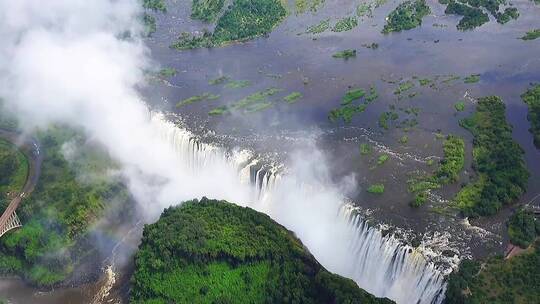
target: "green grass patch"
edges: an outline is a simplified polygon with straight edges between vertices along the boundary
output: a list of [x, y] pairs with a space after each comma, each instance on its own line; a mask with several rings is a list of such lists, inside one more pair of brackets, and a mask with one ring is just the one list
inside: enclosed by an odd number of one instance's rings
[[464, 79], [464, 83], [468, 84], [475, 83], [479, 82], [480, 80], [480, 74], [471, 74], [473, 75], [466, 76]]
[[215, 78], [208, 81], [209, 84], [211, 85], [215, 85], [222, 84], [228, 81], [229, 81], [230, 77], [226, 76], [221, 76], [216, 78]]
[[390, 121], [394, 121], [398, 119], [400, 117], [399, 116], [396, 112], [392, 111], [388, 111], [380, 114], [378, 122], [379, 127], [384, 128], [382, 129], [388, 130], [390, 126], [389, 123]]
[[528, 89], [525, 93], [521, 95], [522, 100], [527, 104], [528, 108], [528, 113], [527, 117], [531, 125], [529, 130], [533, 135], [533, 141], [536, 147], [540, 150], [540, 84], [538, 84]]
[[399, 95], [415, 87], [415, 86], [414, 82], [410, 81], [407, 81], [400, 83], [398, 87], [394, 92], [395, 95]]
[[385, 154], [383, 154], [379, 156], [377, 160], [377, 165], [382, 165], [388, 161], [389, 157], [389, 155]]
[[461, 112], [465, 110], [465, 103], [464, 101], [460, 101], [454, 104], [454, 106], [455, 110], [459, 112]]
[[175, 68], [171, 68], [167, 67], [169, 68], [164, 68], [159, 71], [159, 76], [164, 77], [172, 77], [176, 75], [177, 74], [177, 70]]
[[292, 93], [284, 97], [283, 96], [283, 100], [290, 104], [297, 102], [297, 101], [303, 97], [303, 95], [299, 92], [292, 92]]
[[370, 95], [366, 96], [366, 92], [363, 88], [352, 89], [346, 92], [342, 100], [339, 108], [334, 109], [330, 111], [328, 117], [331, 122], [335, 122], [341, 120], [346, 123], [350, 123], [355, 115], [364, 112], [369, 104], [375, 100], [378, 96], [376, 91], [374, 87], [372, 86], [369, 91]]
[[310, 34], [319, 34], [324, 32], [329, 29], [330, 25], [330, 19], [326, 19], [319, 22], [319, 23], [308, 27], [306, 32]]
[[331, 30], [334, 32], [342, 32], [351, 30], [357, 26], [358, 24], [357, 18], [353, 16], [349, 17], [346, 17], [338, 20]]
[[385, 187], [384, 184], [373, 184], [368, 187], [366, 191], [369, 193], [376, 194], [383, 194], [384, 192]]
[[192, 96], [181, 101], [176, 104], [176, 107], [180, 107], [202, 101], [206, 101], [218, 99], [221, 96], [219, 95], [214, 94], [206, 92], [204, 94]]
[[354, 49], [345, 49], [347, 50], [340, 51], [332, 55], [333, 58], [347, 59], [351, 58], [356, 57], [356, 52], [358, 52]]
[[247, 87], [251, 85], [251, 82], [248, 80], [230, 80], [230, 81], [226, 83], [224, 87], [230, 89], [237, 89]]
[[458, 206], [466, 216], [473, 216], [494, 215], [503, 205], [511, 203], [518, 199], [526, 189], [529, 174], [524, 162], [522, 148], [512, 139], [512, 127], [507, 123], [505, 115], [505, 106], [502, 100], [496, 96], [479, 98], [475, 113], [468, 118], [461, 121], [461, 125], [472, 133], [474, 137], [473, 146], [473, 166], [478, 174], [477, 180], [469, 184], [458, 193], [455, 200]]
[[406, 1], [398, 5], [397, 8], [390, 13], [387, 18], [387, 22], [383, 28], [382, 33], [387, 34], [393, 32], [399, 32], [405, 30], [409, 30], [417, 27], [422, 24], [422, 20], [426, 15], [430, 14], [431, 11], [425, 0], [416, 0], [414, 1]]
[[400, 136], [399, 143], [403, 144], [407, 144], [409, 139], [410, 138], [406, 135], [403, 135], [401, 138]]
[[251, 94], [231, 104], [226, 106], [222, 106], [212, 109], [209, 113], [209, 115], [214, 116], [226, 114], [230, 113], [233, 111], [240, 111], [247, 114], [262, 111], [267, 109], [273, 106], [273, 103], [268, 100], [268, 97], [272, 96], [282, 91], [281, 89], [275, 88], [267, 88], [265, 90]]
[[361, 145], [360, 143], [360, 151], [361, 155], [367, 155], [371, 154], [372, 150], [372, 146], [366, 143], [362, 143]]
[[534, 40], [540, 37], [540, 29], [536, 29], [526, 32], [526, 34], [519, 39], [526, 40]]

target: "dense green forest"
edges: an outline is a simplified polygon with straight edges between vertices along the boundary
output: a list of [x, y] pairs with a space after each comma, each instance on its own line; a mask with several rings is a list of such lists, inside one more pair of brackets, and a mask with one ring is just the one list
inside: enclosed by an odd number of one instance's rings
[[141, 244], [135, 258], [135, 270], [132, 278], [131, 299], [132, 303], [320, 303], [393, 303], [389, 300], [375, 298], [359, 288], [353, 281], [328, 272], [320, 265], [293, 234], [264, 214], [221, 201], [211, 200], [204, 198], [199, 201], [195, 200], [184, 203], [180, 206], [166, 209], [157, 223], [145, 226]]
[[204, 47], [213, 47], [222, 45], [237, 41], [244, 41], [268, 34], [286, 17], [287, 13], [279, 0], [234, 0], [233, 4], [229, 6], [223, 15], [218, 20], [213, 32], [205, 32], [199, 36], [193, 36], [189, 34], [183, 34], [171, 47], [179, 49], [190, 49]]
[[477, 174], [476, 180], [461, 189], [456, 198], [457, 205], [466, 216], [479, 216], [495, 214], [503, 205], [516, 201], [525, 191], [529, 175], [524, 162], [522, 149], [512, 138], [512, 127], [506, 122], [505, 111], [505, 106], [502, 100], [496, 96], [479, 98], [475, 113], [470, 117], [462, 120], [461, 125], [470, 131], [474, 135], [473, 146], [473, 166]]
[[[84, 138], [77, 132], [61, 126], [38, 132], [35, 136], [41, 141], [41, 151], [45, 154], [40, 178], [33, 193], [23, 200], [17, 211], [24, 225], [20, 228], [9, 232], [0, 239], [0, 274], [16, 274], [35, 284], [42, 286], [51, 286], [68, 278], [81, 258], [86, 254], [80, 245], [92, 223], [97, 220], [108, 203], [113, 199], [124, 203], [128, 198], [127, 191], [119, 181], [108, 177], [107, 170], [113, 166], [112, 161], [101, 150], [86, 143]], [[65, 156], [67, 147], [77, 147], [68, 161]]]
[[529, 246], [535, 239], [540, 233], [540, 220], [536, 219], [533, 213], [526, 210], [520, 209], [509, 219], [508, 226], [508, 233], [511, 243], [519, 246], [525, 248]]
[[540, 298], [540, 270], [540, 241], [538, 241], [524, 253], [506, 260], [501, 257], [492, 257], [480, 262], [468, 260], [465, 260], [461, 263], [459, 271], [450, 275], [448, 279], [448, 285], [445, 302], [449, 304], [506, 304], [510, 303], [521, 304], [526, 304], [537, 303]]
[[387, 19], [387, 23], [384, 27], [382, 31], [383, 33], [398, 32], [415, 28], [422, 24], [422, 18], [431, 13], [431, 11], [425, 0], [416, 0], [414, 1], [406, 1], [398, 5], [397, 8], [390, 13]]
[[519, 17], [519, 13], [516, 7], [507, 7], [500, 13], [500, 6], [506, 4], [506, 0], [438, 0], [442, 4], [447, 4], [447, 7], [445, 11], [446, 14], [451, 14], [463, 16], [456, 27], [460, 30], [470, 30], [489, 22], [489, 18], [488, 14], [484, 12], [484, 9], [488, 11], [497, 21], [499, 23], [504, 24]]
[[540, 150], [540, 84], [539, 84], [529, 89], [523, 94], [521, 96], [522, 100], [527, 104], [528, 108], [528, 115], [527, 117], [530, 122], [531, 126], [529, 130], [533, 134], [534, 142], [535, 146]]
[[192, 12], [191, 17], [194, 19], [198, 19], [207, 22], [212, 22], [216, 19], [224, 5], [224, 0], [193, 0], [192, 5]]

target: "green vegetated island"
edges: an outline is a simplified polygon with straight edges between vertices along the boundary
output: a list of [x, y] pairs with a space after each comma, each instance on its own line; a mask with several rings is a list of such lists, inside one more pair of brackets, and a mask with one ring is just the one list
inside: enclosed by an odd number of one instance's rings
[[343, 97], [339, 107], [334, 109], [329, 112], [328, 119], [332, 122], [336, 122], [340, 120], [346, 123], [350, 123], [355, 115], [361, 113], [365, 111], [368, 105], [375, 101], [379, 96], [374, 86], [371, 86], [368, 91], [362, 88], [352, 89], [346, 92], [346, 93]]
[[223, 7], [223, 0], [194, 0], [192, 7], [192, 17], [210, 22], [217, 18], [216, 24], [213, 32], [205, 31], [200, 35], [195, 36], [189, 33], [183, 33], [179, 38], [171, 47], [178, 49], [191, 49], [203, 47], [215, 47], [225, 45], [234, 42], [239, 42], [248, 40], [268, 34], [286, 17], [287, 12], [279, 0], [234, 0], [231, 5], [227, 7], [223, 13], [218, 17]]
[[[34, 135], [41, 144], [41, 150], [45, 151], [39, 180], [33, 192], [27, 195], [16, 212], [24, 224], [21, 228], [8, 232], [0, 240], [0, 275], [16, 275], [35, 285], [46, 287], [54, 286], [69, 280], [78, 265], [98, 250], [90, 244], [89, 229], [103, 214], [105, 208], [110, 208], [113, 200], [124, 207], [129, 198], [127, 190], [121, 182], [107, 174], [108, 170], [115, 167], [114, 163], [100, 148], [87, 143], [80, 133], [62, 126], [53, 126], [45, 130], [37, 131]], [[16, 150], [10, 144], [0, 141], [0, 155], [2, 199], [3, 211], [8, 202], [7, 193], [14, 192], [20, 193], [22, 186], [25, 182], [28, 168], [28, 160]], [[69, 160], [65, 156], [66, 147], [74, 147]], [[85, 172], [85, 176], [79, 176], [77, 172]]]
[[461, 121], [461, 125], [472, 133], [474, 137], [473, 144], [473, 167], [477, 174], [475, 181], [465, 186], [457, 195], [455, 199], [458, 208], [467, 216], [493, 215], [505, 205], [515, 202], [525, 191], [529, 175], [523, 157], [524, 152], [518, 144], [512, 139], [512, 127], [507, 123], [505, 115], [505, 106], [502, 100], [496, 96], [479, 98], [475, 113], [472, 116]]
[[540, 83], [531, 88], [521, 95], [522, 100], [527, 104], [528, 108], [528, 115], [527, 117], [531, 125], [529, 130], [533, 135], [533, 141], [536, 147], [540, 150]]
[[406, 1], [400, 4], [389, 14], [387, 18], [387, 22], [382, 31], [385, 34], [393, 32], [398, 32], [415, 28], [421, 25], [422, 21], [422, 18], [431, 13], [431, 11], [425, 0], [416, 0], [414, 1]]
[[506, 7], [501, 13], [500, 6], [507, 4], [506, 0], [438, 0], [442, 4], [447, 5], [445, 12], [446, 14], [450, 14], [462, 16], [462, 17], [456, 27], [460, 30], [470, 30], [489, 22], [489, 16], [485, 11], [489, 12], [497, 21], [499, 23], [504, 24], [519, 17], [519, 11], [514, 6]]
[[154, 304], [179, 303], [394, 303], [387, 299], [376, 298], [361, 289], [351, 280], [329, 272], [316, 261], [294, 234], [275, 222], [267, 215], [222, 201], [204, 199], [185, 202], [180, 206], [167, 208], [156, 223], [145, 226], [142, 240], [135, 258], [135, 270], [132, 278], [131, 303], [150, 303]]

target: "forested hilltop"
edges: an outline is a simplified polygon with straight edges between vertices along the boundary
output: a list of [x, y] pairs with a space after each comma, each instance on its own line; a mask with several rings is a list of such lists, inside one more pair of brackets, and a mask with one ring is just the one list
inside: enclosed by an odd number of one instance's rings
[[391, 300], [376, 298], [358, 287], [353, 281], [331, 273], [322, 267], [291, 232], [275, 222], [268, 216], [248, 208], [243, 208], [226, 202], [204, 198], [186, 202], [179, 206], [166, 209], [158, 222], [145, 226], [142, 242], [135, 258], [135, 271], [132, 278], [131, 303], [333, 303], [393, 303]]

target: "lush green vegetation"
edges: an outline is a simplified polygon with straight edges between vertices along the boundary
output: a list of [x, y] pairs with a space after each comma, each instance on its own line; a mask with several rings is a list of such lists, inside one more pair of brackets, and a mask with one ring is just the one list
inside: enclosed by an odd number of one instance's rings
[[145, 13], [142, 15], [142, 19], [144, 27], [144, 32], [143, 34], [148, 37], [149, 36], [156, 32], [157, 28], [156, 24], [156, 20], [155, 17], [147, 13]]
[[409, 191], [415, 194], [415, 199], [410, 203], [414, 207], [418, 207], [425, 203], [427, 199], [429, 191], [432, 190], [441, 188], [443, 185], [453, 183], [457, 181], [460, 173], [464, 166], [465, 160], [465, 145], [463, 139], [456, 136], [448, 135], [443, 144], [443, 151], [444, 155], [442, 160], [440, 161], [439, 166], [435, 171], [432, 176], [409, 179]]
[[348, 59], [354, 57], [356, 57], [356, 52], [358, 52], [354, 49], [345, 49], [347, 50], [340, 51], [332, 55], [333, 58], [339, 58], [347, 60]]
[[256, 92], [241, 99], [231, 104], [226, 106], [222, 106], [212, 109], [208, 114], [214, 116], [230, 113], [233, 111], [239, 111], [246, 114], [256, 112], [262, 111], [269, 108], [273, 106], [273, 103], [267, 98], [282, 91], [281, 89], [273, 88], [268, 88], [262, 91]]
[[356, 11], [356, 15], [359, 17], [363, 17], [365, 16], [372, 17], [373, 13], [373, 11], [370, 3], [361, 3], [357, 6]]
[[165, 2], [165, 0], [143, 0], [143, 8], [161, 12], [165, 13], [167, 10]]
[[179, 49], [190, 49], [204, 47], [210, 47], [221, 46], [232, 42], [249, 40], [264, 35], [269, 34], [275, 26], [281, 22], [286, 16], [286, 11], [280, 0], [235, 0], [218, 20], [213, 33], [205, 32], [199, 36], [193, 36], [187, 33], [182, 34], [177, 41], [171, 47]]
[[462, 126], [469, 130], [474, 135], [473, 148], [473, 166], [478, 175], [476, 181], [465, 186], [458, 194], [455, 199], [458, 207], [468, 216], [493, 215], [504, 205], [508, 204], [518, 199], [525, 190], [529, 174], [525, 166], [523, 158], [523, 150], [512, 138], [512, 127], [506, 122], [505, 113], [505, 105], [499, 97], [495, 96], [479, 98], [475, 113], [470, 117], [461, 121]]
[[339, 20], [335, 24], [332, 29], [333, 32], [341, 32], [348, 31], [354, 28], [358, 25], [358, 20], [353, 16], [349, 17], [346, 17]]
[[214, 94], [206, 92], [200, 95], [196, 95], [188, 98], [181, 101], [176, 104], [176, 107], [180, 107], [198, 102], [208, 100], [213, 100], [217, 99], [221, 96], [219, 95]]
[[192, 9], [191, 18], [201, 20], [207, 22], [213, 22], [217, 17], [222, 9], [224, 5], [224, 0], [193, 0], [192, 5]]
[[229, 81], [230, 77], [226, 76], [221, 76], [216, 78], [215, 78], [208, 81], [209, 84], [211, 85], [215, 85], [222, 84], [228, 81]]
[[498, 256], [489, 258], [481, 263], [469, 260], [462, 261], [460, 267], [459, 272], [453, 273], [449, 276], [445, 302], [449, 304], [479, 304], [483, 303], [496, 304], [504, 304], [511, 303], [522, 304], [537, 303], [540, 298], [540, 271], [540, 243], [538, 240], [531, 249], [524, 253], [506, 260]]
[[460, 101], [458, 102], [457, 102], [454, 106], [456, 110], [456, 111], [461, 112], [465, 110], [465, 103], [464, 101]]
[[489, 16], [483, 12], [481, 8], [471, 7], [465, 4], [451, 0], [448, 5], [445, 11], [446, 14], [451, 14], [463, 16], [457, 25], [457, 29], [462, 30], [470, 30], [489, 22]]
[[164, 68], [159, 71], [159, 76], [169, 78], [167, 77], [172, 77], [176, 75], [177, 73], [176, 69], [174, 68], [166, 67], [168, 68]]
[[0, 199], [2, 203], [2, 207], [0, 207], [0, 212], [3, 212], [4, 208], [9, 202], [9, 198], [8, 194], [20, 193], [26, 181], [28, 175], [29, 165], [28, 160], [24, 154], [15, 146], [8, 142], [0, 138]]
[[319, 34], [329, 29], [330, 25], [330, 19], [326, 19], [319, 22], [320, 23], [308, 27], [306, 32], [312, 34]]
[[536, 29], [529, 31], [522, 37], [520, 38], [523, 40], [534, 40], [540, 37], [540, 29]]
[[511, 244], [517, 245], [523, 248], [527, 248], [540, 234], [540, 220], [536, 219], [533, 213], [520, 208], [509, 220], [508, 225], [508, 233], [510, 240]]
[[453, 14], [463, 16], [457, 26], [458, 30], [470, 30], [489, 22], [489, 16], [482, 10], [484, 9], [488, 11], [499, 23], [504, 24], [513, 19], [517, 19], [520, 15], [516, 7], [508, 7], [501, 13], [499, 9], [500, 5], [506, 4], [506, 0], [438, 0], [442, 4], [448, 4], [448, 5], [445, 11], [446, 14]]
[[382, 31], [385, 34], [393, 32], [399, 32], [405, 30], [409, 30], [417, 27], [422, 24], [422, 20], [426, 15], [430, 14], [431, 11], [425, 0], [417, 0], [413, 1], [409, 0], [404, 2], [400, 4], [389, 14], [387, 18], [387, 22]]
[[407, 81], [400, 83], [398, 87], [394, 92], [395, 95], [399, 95], [415, 87], [415, 86], [414, 82], [410, 81]]
[[371, 153], [372, 151], [372, 146], [366, 143], [362, 143], [361, 145], [360, 143], [360, 151], [361, 155], [367, 155]]
[[225, 88], [234, 89], [243, 88], [251, 85], [251, 82], [248, 80], [231, 80], [225, 84]]
[[473, 75], [466, 76], [464, 79], [464, 83], [470, 84], [472, 83], [476, 83], [480, 81], [480, 74], [471, 74]]
[[288, 103], [291, 104], [296, 102], [304, 96], [299, 92], [292, 92], [292, 93], [282, 98]]
[[385, 154], [383, 154], [379, 156], [377, 160], [377, 165], [382, 165], [388, 161], [389, 157], [389, 155]]
[[527, 117], [530, 122], [531, 126], [529, 130], [533, 135], [534, 139], [533, 140], [536, 147], [540, 150], [540, 84], [534, 86], [526, 91], [525, 93], [521, 95], [522, 100], [527, 104], [528, 108], [528, 113]]
[[392, 111], [388, 111], [380, 114], [378, 122], [378, 125], [382, 128], [386, 130], [390, 129], [389, 128], [389, 121], [396, 121], [399, 117], [399, 116], [396, 112]]
[[301, 14], [305, 13], [308, 9], [313, 12], [316, 12], [320, 6], [321, 7], [324, 4], [325, 0], [295, 0], [295, 6], [296, 14]]
[[366, 191], [369, 193], [376, 194], [383, 194], [384, 192], [385, 187], [384, 184], [373, 184], [368, 187]]
[[350, 123], [354, 115], [364, 112], [369, 104], [379, 97], [374, 86], [369, 88], [369, 93], [367, 96], [365, 90], [361, 88], [356, 89], [352, 89], [346, 92], [346, 93], [342, 99], [340, 107], [335, 109], [331, 110], [328, 117], [331, 122], [335, 122], [341, 119], [346, 123]]
[[248, 208], [244, 208], [221, 201], [211, 200], [204, 198], [200, 201], [195, 200], [187, 202], [178, 207], [171, 207], [165, 210], [158, 222], [145, 226], [141, 244], [135, 258], [135, 270], [132, 278], [131, 303], [150, 303], [154, 304], [179, 303], [393, 303], [389, 300], [375, 298], [359, 288], [353, 281], [328, 272], [317, 262], [294, 235], [265, 215]]
[[[71, 274], [83, 255], [88, 254], [87, 250], [82, 247], [89, 228], [100, 216], [104, 208], [113, 200], [124, 204], [128, 199], [127, 192], [122, 184], [107, 173], [114, 165], [107, 155], [95, 146], [90, 146], [80, 134], [62, 127], [53, 127], [37, 134], [45, 154], [40, 178], [33, 193], [28, 196], [18, 208], [17, 213], [24, 224], [21, 228], [9, 232], [0, 239], [0, 274], [14, 274], [22, 276], [27, 280], [41, 286], [50, 286], [66, 279]], [[75, 149], [68, 160], [64, 156], [66, 142]], [[84, 177], [77, 175], [84, 172]]]

